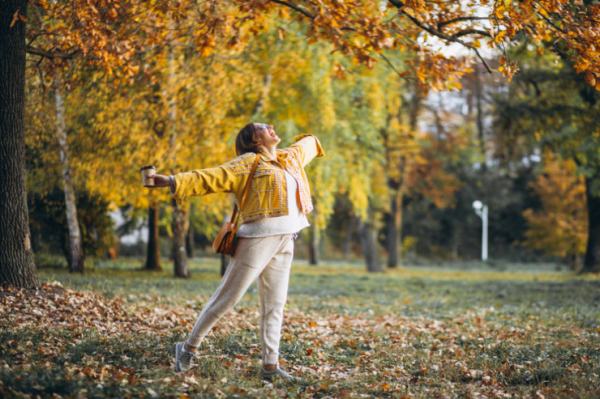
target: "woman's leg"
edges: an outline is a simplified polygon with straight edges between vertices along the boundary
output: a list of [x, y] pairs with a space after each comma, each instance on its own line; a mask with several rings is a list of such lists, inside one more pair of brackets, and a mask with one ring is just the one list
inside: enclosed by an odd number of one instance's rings
[[281, 236], [284, 242], [279, 252], [275, 254], [259, 276], [258, 283], [260, 302], [260, 311], [261, 317], [260, 332], [262, 348], [262, 360], [264, 365], [278, 365], [279, 347], [284, 308], [287, 298], [288, 285], [290, 272], [294, 249], [294, 234], [287, 234]]
[[197, 348], [203, 339], [218, 320], [234, 306], [243, 296], [252, 282], [256, 279], [272, 257], [280, 250], [281, 240], [275, 237], [239, 238], [238, 245], [219, 286], [202, 310], [198, 317], [191, 333], [186, 341], [187, 350]]

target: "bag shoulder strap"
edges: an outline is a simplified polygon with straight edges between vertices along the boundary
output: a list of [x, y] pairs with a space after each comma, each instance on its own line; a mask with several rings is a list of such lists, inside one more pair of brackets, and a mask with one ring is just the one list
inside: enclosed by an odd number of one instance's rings
[[256, 157], [248, 178], [245, 185], [240, 202], [239, 209], [236, 203], [234, 208], [231, 219], [231, 223], [237, 224], [237, 219], [239, 218], [240, 210], [243, 206], [246, 200], [248, 193], [250, 185], [260, 160], [260, 155], [256, 153]]

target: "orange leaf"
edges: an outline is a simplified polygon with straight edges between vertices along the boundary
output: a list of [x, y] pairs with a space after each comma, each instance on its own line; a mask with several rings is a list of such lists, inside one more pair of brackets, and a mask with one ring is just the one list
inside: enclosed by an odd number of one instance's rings
[[19, 15], [20, 9], [17, 9], [14, 13], [12, 17], [11, 23], [10, 23], [9, 27], [11, 28], [16, 24], [17, 20], [21, 19]]

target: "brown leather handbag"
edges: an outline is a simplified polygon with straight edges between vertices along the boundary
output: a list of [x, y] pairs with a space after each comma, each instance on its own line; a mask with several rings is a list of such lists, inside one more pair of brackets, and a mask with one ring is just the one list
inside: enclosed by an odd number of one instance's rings
[[[236, 236], [238, 228], [238, 221], [240, 213], [237, 204], [236, 204], [229, 222], [226, 222], [219, 231], [212, 244], [212, 248], [218, 253], [232, 256], [235, 252], [237, 242], [237, 238]], [[247, 197], [249, 188], [260, 159], [258, 153], [257, 155], [249, 176], [244, 188], [240, 202], [240, 209], [243, 207]]]

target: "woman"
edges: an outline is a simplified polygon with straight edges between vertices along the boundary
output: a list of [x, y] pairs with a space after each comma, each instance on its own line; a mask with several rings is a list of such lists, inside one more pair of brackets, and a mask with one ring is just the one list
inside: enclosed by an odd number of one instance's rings
[[199, 315], [192, 331], [185, 342], [178, 342], [175, 347], [175, 371], [185, 371], [192, 367], [194, 355], [201, 342], [216, 322], [240, 300], [252, 282], [258, 278], [260, 305], [260, 335], [262, 347], [262, 379], [269, 380], [276, 376], [292, 382], [297, 379], [278, 366], [278, 361], [280, 337], [295, 239], [299, 230], [309, 226], [306, 216], [313, 209], [308, 181], [304, 168], [314, 157], [325, 155], [320, 143], [315, 136], [306, 134], [295, 137], [294, 144], [284, 149], [276, 149], [280, 140], [272, 125], [251, 123], [240, 130], [236, 138], [236, 158], [217, 167], [190, 171], [169, 176], [159, 174], [154, 177], [156, 187], [170, 187], [176, 201], [181, 202], [190, 196], [221, 192], [234, 192], [238, 205], [252, 168], [256, 161], [257, 165], [245, 202], [240, 210], [241, 223], [238, 230], [238, 245], [219, 286]]

